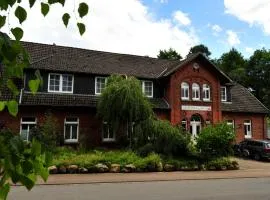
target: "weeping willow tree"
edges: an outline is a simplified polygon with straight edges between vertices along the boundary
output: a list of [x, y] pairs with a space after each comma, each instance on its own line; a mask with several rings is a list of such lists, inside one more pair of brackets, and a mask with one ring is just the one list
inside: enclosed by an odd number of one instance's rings
[[[142, 92], [141, 85], [140, 81], [133, 77], [125, 77], [118, 75], [111, 75], [107, 81], [106, 88], [102, 92], [100, 100], [99, 98], [97, 114], [101, 118], [109, 124], [110, 124], [114, 132], [115, 132], [122, 126], [133, 123], [137, 124], [147, 119], [154, 114], [150, 103], [147, 99]], [[131, 136], [129, 141], [132, 141]]]

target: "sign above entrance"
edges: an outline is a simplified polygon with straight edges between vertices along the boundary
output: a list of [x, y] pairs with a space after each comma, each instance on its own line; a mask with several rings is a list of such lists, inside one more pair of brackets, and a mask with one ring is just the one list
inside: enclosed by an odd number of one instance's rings
[[182, 110], [195, 111], [211, 111], [211, 106], [196, 106], [186, 105], [182, 105]]

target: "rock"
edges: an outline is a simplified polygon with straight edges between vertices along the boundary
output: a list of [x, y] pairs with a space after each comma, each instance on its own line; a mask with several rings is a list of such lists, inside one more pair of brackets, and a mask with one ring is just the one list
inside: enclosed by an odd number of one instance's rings
[[163, 166], [162, 162], [159, 162], [157, 165], [157, 170], [158, 172], [162, 172], [163, 170]]
[[61, 166], [58, 168], [58, 172], [62, 174], [68, 173], [67, 172], [67, 170], [65, 166]]
[[120, 171], [120, 165], [118, 164], [112, 164], [110, 168], [110, 172], [115, 173], [119, 173]]
[[95, 165], [95, 167], [97, 171], [97, 172], [102, 173], [110, 171], [109, 170], [108, 166], [104, 164], [98, 163], [100, 164]]
[[124, 170], [125, 168], [127, 172], [135, 172], [136, 170], [136, 169], [135, 165], [131, 164], [127, 164], [129, 165], [125, 165]]
[[175, 167], [174, 165], [169, 164], [165, 164], [164, 167], [164, 171], [169, 172], [174, 171]]
[[50, 174], [57, 174], [58, 172], [58, 170], [56, 166], [54, 165], [55, 166], [50, 166], [48, 169]]
[[128, 169], [124, 168], [120, 171], [124, 173], [129, 173], [130, 171]]
[[199, 167], [200, 170], [205, 171], [206, 170], [206, 166], [203, 164], [202, 163]]
[[67, 172], [71, 174], [77, 173], [79, 167], [76, 165], [69, 165], [67, 168]]
[[88, 173], [88, 169], [86, 168], [81, 167], [81, 168], [78, 169], [79, 173], [83, 174]]
[[209, 165], [208, 170], [214, 171], [218, 169], [214, 166], [210, 166]]
[[225, 166], [221, 166], [221, 170], [227, 170], [227, 167]]

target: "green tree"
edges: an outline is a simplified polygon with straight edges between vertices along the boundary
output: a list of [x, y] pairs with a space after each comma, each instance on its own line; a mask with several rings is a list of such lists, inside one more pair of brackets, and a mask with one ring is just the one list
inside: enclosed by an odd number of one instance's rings
[[170, 50], [160, 50], [158, 55], [156, 56], [160, 59], [176, 60], [181, 60], [182, 58], [182, 56], [175, 50], [171, 48], [168, 49]]
[[260, 50], [256, 50], [252, 56], [250, 58], [248, 62], [246, 70], [247, 74], [247, 86], [253, 89], [255, 91], [253, 91], [256, 97], [262, 101], [269, 109], [270, 105], [270, 91], [269, 87], [270, 83], [270, 50], [262, 49]]
[[230, 51], [221, 55], [220, 59], [218, 59], [217, 63], [218, 67], [220, 67], [222, 71], [226, 73], [231, 79], [241, 84], [244, 84], [245, 86], [246, 80], [246, 74], [245, 70], [246, 66], [246, 61], [240, 52], [239, 52], [234, 48], [233, 47]]
[[97, 110], [98, 116], [112, 126], [114, 132], [116, 132], [120, 127], [124, 125], [133, 123], [137, 124], [141, 121], [148, 119], [153, 113], [152, 108], [150, 103], [147, 99], [142, 92], [141, 85], [140, 81], [133, 77], [125, 77], [118, 75], [113, 75], [108, 78], [106, 88], [102, 92], [101, 97], [99, 100]]
[[[20, 42], [24, 34], [24, 30], [21, 26], [23, 22], [27, 21], [27, 9], [23, 6], [26, 0], [0, 0], [0, 10], [2, 11], [0, 15], [0, 99], [0, 112], [7, 108], [7, 109], [11, 115], [16, 116], [18, 112], [18, 103], [16, 99], [19, 93], [19, 89], [15, 83], [15, 80], [23, 78], [23, 70], [30, 65], [30, 57]], [[40, 143], [35, 140], [31, 142], [27, 143], [21, 140], [20, 137], [5, 133], [0, 135], [0, 200], [6, 199], [10, 188], [10, 179], [14, 184], [19, 182], [29, 190], [34, 186], [38, 176], [41, 176], [45, 182], [46, 181], [49, 173], [47, 167], [49, 163], [48, 154], [43, 149]], [[50, 7], [58, 3], [65, 5], [65, 0], [43, 0], [39, 1], [33, 0], [28, 0], [30, 11], [33, 6], [38, 3], [41, 5], [41, 13], [44, 17], [50, 12]], [[88, 13], [88, 5], [83, 2], [78, 5], [76, 12], [79, 14], [79, 22], [76, 17], [78, 30], [81, 35], [85, 33], [86, 27], [80, 20]], [[28, 84], [33, 93], [37, 92], [39, 87], [42, 83], [42, 78], [38, 70], [36, 73], [36, 79], [30, 80]], [[3, 27], [8, 23], [8, 19], [13, 17], [17, 18], [21, 25], [14, 27], [9, 23], [9, 32], [14, 36], [15, 40], [11, 40], [7, 33], [3, 32]], [[7, 88], [13, 96], [13, 99], [6, 101], [1, 101], [3, 93]], [[69, 23], [71, 16], [69, 13], [63, 13], [62, 18], [63, 24], [67, 27]], [[76, 15], [75, 10], [73, 15]], [[10, 11], [15, 10], [14, 13]]]
[[197, 45], [193, 47], [190, 48], [189, 54], [201, 53], [208, 57], [212, 54], [211, 53], [208, 48], [208, 47], [202, 44], [198, 44], [200, 45]]

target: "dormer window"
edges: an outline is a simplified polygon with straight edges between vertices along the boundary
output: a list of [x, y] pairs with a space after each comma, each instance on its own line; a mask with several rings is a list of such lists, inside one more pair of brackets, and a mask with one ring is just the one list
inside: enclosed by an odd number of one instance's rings
[[95, 77], [95, 93], [96, 95], [100, 95], [104, 89], [106, 85], [106, 77]]
[[189, 100], [189, 84], [185, 82], [182, 82], [181, 85], [181, 99], [184, 100]]
[[200, 88], [199, 84], [195, 83], [193, 83], [192, 86], [192, 100], [196, 101], [200, 100]]
[[210, 86], [207, 84], [203, 84], [203, 101], [210, 101]]
[[67, 93], [73, 93], [73, 87], [74, 79], [73, 75], [67, 74], [61, 74], [51, 73], [49, 74], [48, 83], [48, 92], [52, 92]]
[[221, 90], [221, 101], [225, 102], [226, 100], [227, 102], [227, 94], [226, 87], [224, 86], [222, 86], [220, 92]]
[[148, 97], [152, 98], [153, 96], [153, 82], [151, 81], [142, 81], [142, 90], [145, 96]]

